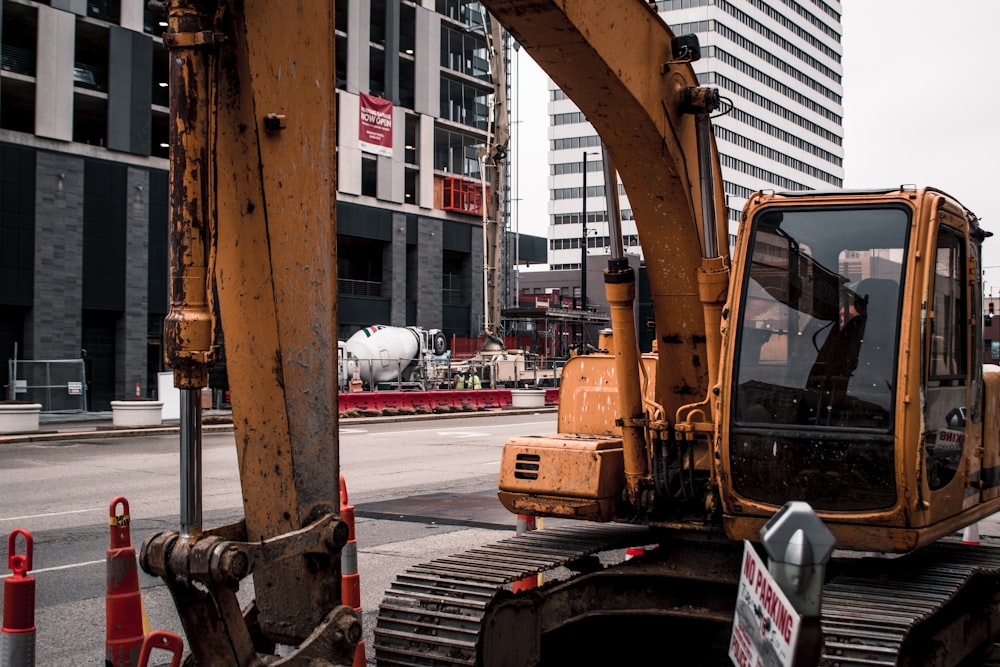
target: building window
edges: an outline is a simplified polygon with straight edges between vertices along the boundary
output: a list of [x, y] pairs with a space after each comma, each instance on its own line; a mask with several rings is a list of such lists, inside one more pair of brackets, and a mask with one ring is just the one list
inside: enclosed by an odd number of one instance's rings
[[107, 92], [107, 74], [109, 59], [109, 33], [106, 27], [77, 18], [76, 25], [76, 37], [74, 67], [74, 85], [78, 88], [84, 88], [97, 91]]
[[480, 137], [475, 137], [458, 132], [438, 129], [435, 134], [435, 150], [434, 169], [478, 179], [480, 175], [480, 163], [477, 152], [478, 147], [483, 146], [484, 140]]
[[573, 137], [553, 140], [551, 143], [552, 150], [574, 149], [600, 146], [601, 142], [600, 137], [596, 135], [582, 137]]
[[412, 114], [408, 114], [405, 118], [404, 159], [406, 164], [418, 164], [419, 134], [419, 116]]
[[[2, 70], [34, 78], [36, 70], [37, 8], [25, 5], [5, 2], [2, 7], [3, 40], [2, 45]], [[34, 81], [11, 77], [4, 77], [0, 91], [0, 128], [29, 133], [34, 133], [35, 87]]]
[[419, 205], [419, 170], [407, 167], [405, 171], [405, 202], [408, 204]]
[[348, 0], [336, 0], [335, 6], [336, 18], [336, 31], [346, 33], [348, 29]]
[[385, 54], [383, 49], [373, 46], [370, 49], [369, 93], [376, 96], [385, 98]]
[[161, 37], [166, 31], [168, 27], [167, 17], [164, 14], [154, 13], [144, 6], [143, 11], [143, 31], [156, 37]]
[[93, 18], [115, 24], [120, 23], [120, 0], [88, 0], [88, 15]]
[[437, 0], [435, 6], [436, 12], [454, 20], [470, 26], [479, 27], [483, 26], [483, 11], [477, 0]]
[[441, 66], [485, 81], [490, 81], [488, 54], [484, 34], [476, 32], [459, 31], [443, 25], [441, 39]]
[[489, 107], [488, 102], [489, 92], [470, 84], [452, 80], [446, 77], [442, 77], [440, 87], [441, 117], [451, 121], [474, 127], [481, 130], [487, 130], [489, 121]]
[[347, 36], [338, 34], [336, 37], [336, 87], [339, 89], [346, 89], [347, 83], [348, 59]]
[[370, 41], [377, 44], [384, 45], [386, 41], [386, 0], [371, 0], [370, 5]]
[[377, 161], [376, 156], [372, 155], [362, 154], [362, 195], [374, 197], [377, 196]]

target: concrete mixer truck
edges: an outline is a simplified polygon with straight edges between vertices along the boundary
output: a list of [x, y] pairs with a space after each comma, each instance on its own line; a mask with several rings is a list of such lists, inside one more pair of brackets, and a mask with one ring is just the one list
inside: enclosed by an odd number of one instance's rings
[[447, 338], [440, 329], [426, 329], [414, 326], [398, 327], [377, 324], [360, 329], [338, 346], [338, 377], [341, 387], [346, 387], [352, 381], [360, 381], [365, 389], [378, 389], [380, 385], [389, 385], [382, 388], [427, 390], [429, 380], [437, 375], [434, 369], [438, 366], [448, 367], [450, 356]]

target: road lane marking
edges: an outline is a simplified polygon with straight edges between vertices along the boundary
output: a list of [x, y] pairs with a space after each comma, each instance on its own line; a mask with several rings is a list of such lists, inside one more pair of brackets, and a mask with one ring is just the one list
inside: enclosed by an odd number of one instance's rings
[[[98, 560], [52, 567], [30, 570], [28, 574], [33, 575], [39, 573], [70, 569], [106, 563], [106, 559], [104, 560]], [[0, 575], [0, 579], [3, 579], [13, 575], [9, 572], [8, 574]]]
[[489, 437], [491, 434], [487, 432], [473, 431], [450, 430], [448, 431], [438, 431], [437, 435], [445, 437], [451, 437], [463, 439], [482, 437]]
[[339, 430], [341, 434], [363, 434], [368, 432], [368, 429], [352, 428], [340, 428]]
[[43, 518], [57, 516], [90, 512], [104, 511], [103, 510], [93, 509], [81, 509], [79, 510], [74, 510], [31, 515], [18, 516], [14, 517], [0, 517], [0, 521], [19, 521], [29, 519]]
[[[438, 428], [417, 429], [392, 431], [373, 432], [369, 434], [373, 436], [384, 435], [395, 436], [400, 434], [417, 433], [425, 433], [438, 430]], [[493, 427], [493, 430], [516, 427], [520, 428], [538, 425], [551, 425], [553, 421], [533, 422], [528, 422], [509, 425], [500, 425], [497, 427]]]

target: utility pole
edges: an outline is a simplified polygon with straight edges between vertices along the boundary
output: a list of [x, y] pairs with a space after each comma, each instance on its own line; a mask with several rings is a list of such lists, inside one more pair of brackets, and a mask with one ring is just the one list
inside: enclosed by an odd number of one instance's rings
[[[587, 277], [586, 273], [587, 253], [587, 163], [588, 151], [583, 151], [583, 182], [582, 217], [581, 250], [581, 276], [580, 299], [581, 311], [586, 311], [587, 303]], [[584, 325], [581, 324], [581, 346], [583, 342], [582, 337]]]

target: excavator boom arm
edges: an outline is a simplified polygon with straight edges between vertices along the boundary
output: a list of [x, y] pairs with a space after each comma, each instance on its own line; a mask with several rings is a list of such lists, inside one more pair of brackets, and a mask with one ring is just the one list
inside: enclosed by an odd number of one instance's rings
[[[668, 416], [683, 405], [702, 398], [708, 388], [704, 317], [697, 277], [703, 255], [702, 202], [700, 194], [696, 120], [687, 107], [690, 90], [699, 86], [695, 73], [680, 48], [675, 56], [674, 36], [656, 12], [640, 0], [609, 2], [599, 0], [484, 0], [484, 4], [559, 87], [573, 100], [597, 130], [612, 157], [627, 192], [638, 194], [630, 200], [646, 262], [655, 309], [660, 371], [657, 392]], [[720, 164], [712, 142], [710, 170], [714, 175], [714, 205], [720, 255], [728, 257], [728, 235]]]

